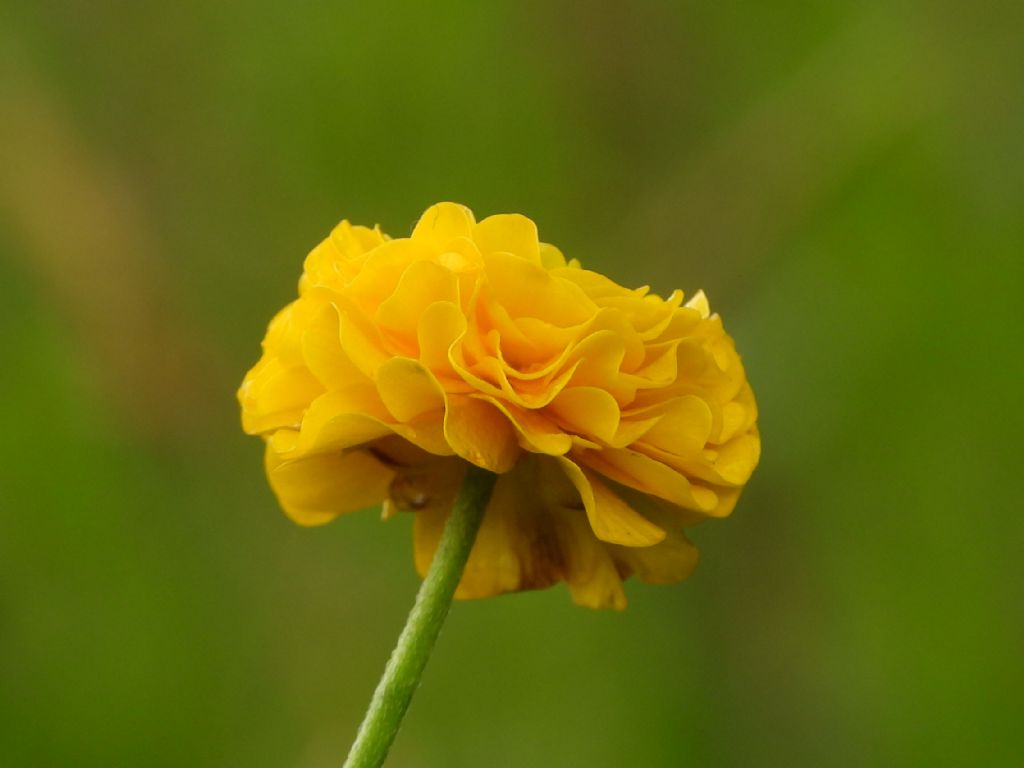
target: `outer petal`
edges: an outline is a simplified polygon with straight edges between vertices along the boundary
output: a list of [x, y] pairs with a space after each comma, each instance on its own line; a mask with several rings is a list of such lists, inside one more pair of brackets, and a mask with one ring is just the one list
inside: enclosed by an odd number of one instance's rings
[[591, 473], [587, 473], [571, 460], [565, 457], [558, 457], [562, 467], [579, 492], [594, 534], [603, 541], [633, 547], [647, 547], [662, 541], [665, 537], [665, 532], [634, 510]]
[[640, 548], [611, 545], [609, 548], [614, 559], [624, 573], [636, 574], [644, 583], [657, 584], [666, 584], [678, 582], [688, 577], [697, 565], [698, 552], [695, 546], [687, 539], [682, 530], [686, 520], [678, 511], [650, 497], [630, 492], [626, 489], [615, 489], [623, 494], [628, 502], [643, 510], [643, 514], [667, 532], [666, 538], [661, 542], [650, 547]]
[[376, 505], [386, 498], [394, 472], [364, 450], [344, 453], [319, 454], [292, 461], [283, 461], [268, 442], [265, 457], [265, 466], [270, 485], [287, 515], [301, 525], [319, 525], [328, 522], [341, 514]]
[[716, 493], [711, 489], [692, 483], [682, 474], [659, 461], [634, 451], [624, 449], [600, 451], [579, 451], [579, 458], [582, 463], [608, 477], [626, 486], [665, 500], [680, 507], [709, 515], [717, 508], [719, 500]]
[[579, 605], [592, 608], [624, 610], [627, 603], [620, 574], [607, 545], [597, 539], [592, 532], [585, 516], [578, 511], [562, 508], [555, 513], [558, 523], [557, 534], [564, 560], [565, 578], [574, 601]]
[[242, 421], [244, 430], [250, 434], [260, 434], [284, 427], [292, 427], [300, 422], [310, 402], [323, 392], [323, 385], [303, 366], [284, 366], [278, 357], [269, 357], [262, 361], [249, 372], [239, 390], [238, 397], [242, 407]]

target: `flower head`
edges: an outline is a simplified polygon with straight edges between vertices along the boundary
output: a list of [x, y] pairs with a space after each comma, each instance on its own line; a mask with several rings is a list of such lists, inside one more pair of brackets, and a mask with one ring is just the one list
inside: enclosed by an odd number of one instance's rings
[[760, 456], [756, 403], [733, 343], [700, 291], [684, 304], [679, 290], [667, 299], [622, 286], [565, 258], [557, 248], [539, 241], [535, 223], [520, 215], [495, 215], [478, 222], [466, 207], [444, 202], [425, 211], [409, 238], [391, 239], [380, 231], [343, 222], [307, 256], [297, 299], [271, 320], [259, 362], [249, 371], [239, 391], [244, 430], [266, 439], [265, 464], [269, 482], [286, 513], [299, 524], [318, 525], [350, 511], [383, 503], [385, 519], [403, 509], [414, 513], [415, 562], [422, 575], [429, 565], [467, 462], [500, 475], [456, 596], [470, 598], [543, 587], [565, 580], [576, 602], [593, 607], [625, 607], [622, 580], [632, 574], [649, 583], [669, 583], [687, 577], [698, 556], [682, 529], [703, 519], [728, 516]]

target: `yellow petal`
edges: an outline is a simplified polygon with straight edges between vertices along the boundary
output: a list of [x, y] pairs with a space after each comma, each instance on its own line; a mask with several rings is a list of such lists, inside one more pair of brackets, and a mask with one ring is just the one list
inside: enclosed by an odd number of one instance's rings
[[572, 326], [587, 322], [597, 311], [597, 307], [578, 286], [568, 281], [555, 278], [542, 267], [519, 256], [506, 253], [485, 253], [484, 259], [490, 296], [508, 311], [511, 317], [539, 317], [552, 324], [562, 327]]
[[551, 520], [537, 505], [535, 490], [523, 475], [530, 474], [513, 472], [502, 476], [497, 482], [456, 594], [459, 599], [478, 598], [523, 590], [545, 588], [563, 578], [563, 557], [551, 528]]
[[[373, 417], [355, 407], [343, 393], [328, 393], [316, 399], [307, 412], [302, 424], [298, 441], [288, 450], [281, 446], [276, 449], [289, 458], [315, 453], [338, 451], [353, 447], [387, 435], [392, 431], [385, 423], [385, 417]], [[272, 440], [279, 439], [276, 432]]]
[[710, 314], [710, 306], [707, 298], [703, 290], [698, 290], [686, 303], [687, 307], [697, 310], [702, 318], [708, 318]]
[[247, 375], [238, 393], [238, 397], [241, 404], [243, 429], [250, 434], [260, 434], [284, 427], [296, 426], [300, 421], [310, 402], [323, 392], [323, 385], [303, 366], [284, 367], [278, 357], [271, 357], [262, 361]]
[[566, 260], [559, 248], [547, 243], [539, 243], [539, 253], [542, 266], [549, 270], [560, 268], [566, 267]]
[[439, 301], [428, 306], [421, 316], [417, 331], [420, 362], [437, 376], [454, 377], [456, 373], [450, 361], [449, 357], [452, 346], [460, 340], [467, 330], [466, 320], [460, 308], [455, 303]]
[[507, 417], [492, 404], [477, 398], [460, 395], [449, 395], [444, 424], [445, 438], [456, 454], [476, 465], [497, 473], [507, 473], [514, 465], [521, 453], [515, 430]]
[[579, 605], [596, 609], [608, 609], [623, 610], [627, 603], [620, 574], [608, 546], [594, 536], [586, 516], [582, 511], [563, 508], [555, 511], [557, 523], [556, 533], [562, 555], [565, 578], [574, 602]]
[[328, 522], [338, 515], [376, 505], [386, 498], [394, 472], [365, 451], [320, 454], [292, 461], [282, 461], [269, 442], [264, 459], [270, 485], [287, 515], [301, 525], [318, 525]]
[[377, 370], [375, 379], [377, 388], [381, 401], [397, 422], [402, 423], [410, 422], [431, 411], [440, 411], [444, 409], [445, 398], [444, 393], [434, 377], [420, 362], [408, 358], [394, 357], [384, 362]]
[[431, 260], [433, 251], [420, 241], [406, 238], [387, 241], [368, 254], [359, 272], [346, 287], [346, 295], [357, 304], [368, 317], [372, 317], [376, 309], [394, 290], [402, 275], [413, 262]]
[[541, 259], [537, 228], [534, 222], [527, 217], [517, 214], [500, 214], [485, 218], [474, 227], [472, 238], [483, 255], [498, 253], [513, 254], [539, 267]]
[[379, 367], [391, 357], [377, 329], [368, 323], [356, 312], [347, 312], [340, 319], [340, 341], [345, 354], [354, 365], [367, 377], [373, 377]]
[[712, 412], [708, 405], [702, 398], [692, 395], [677, 397], [668, 403], [660, 420], [643, 436], [643, 442], [675, 455], [687, 457], [698, 457], [708, 441], [712, 427]]
[[444, 267], [428, 261], [420, 261], [412, 264], [406, 269], [394, 291], [378, 308], [375, 317], [375, 323], [387, 331], [404, 336], [415, 338], [421, 316], [428, 307], [438, 301], [449, 302], [458, 306], [459, 300], [458, 280], [452, 272]]
[[641, 548], [610, 545], [613, 560], [622, 565], [627, 572], [635, 574], [641, 581], [651, 584], [669, 584], [681, 581], [689, 577], [697, 565], [698, 559], [698, 550], [682, 532], [673, 531], [668, 534], [665, 540], [653, 546]]
[[568, 431], [584, 435], [593, 435], [606, 442], [614, 439], [619, 426], [620, 416], [619, 406], [614, 397], [605, 390], [594, 387], [570, 387], [559, 393], [552, 401], [548, 410], [554, 414]]
[[579, 460], [587, 466], [623, 485], [666, 500], [680, 507], [708, 514], [718, 505], [718, 497], [711, 489], [692, 483], [684, 475], [661, 462], [629, 449], [579, 452]]
[[432, 206], [426, 210], [417, 223], [412, 234], [412, 239], [420, 241], [437, 251], [444, 252], [451, 241], [457, 238], [472, 238], [476, 224], [472, 211], [465, 206], [449, 202], [444, 202]]
[[344, 351], [341, 344], [339, 318], [337, 308], [333, 305], [325, 305], [312, 321], [302, 338], [302, 354], [304, 362], [312, 374], [328, 389], [340, 389], [363, 379], [365, 375], [355, 366]]
[[585, 472], [573, 461], [565, 457], [558, 457], [562, 467], [579, 492], [594, 534], [603, 541], [634, 547], [650, 546], [664, 539], [666, 533], [634, 510], [608, 488], [592, 473]]
[[572, 438], [557, 427], [543, 413], [527, 410], [488, 395], [477, 395], [481, 399], [490, 403], [500, 410], [509, 420], [519, 435], [520, 444], [529, 452], [551, 455], [561, 455], [569, 451], [572, 446]]

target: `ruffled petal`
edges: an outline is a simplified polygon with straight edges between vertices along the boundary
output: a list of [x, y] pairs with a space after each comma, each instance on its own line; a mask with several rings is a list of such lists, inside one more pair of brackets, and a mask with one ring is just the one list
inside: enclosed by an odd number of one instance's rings
[[375, 324], [381, 329], [403, 337], [416, 338], [420, 318], [426, 309], [436, 302], [449, 302], [457, 305], [459, 301], [458, 280], [452, 272], [444, 267], [428, 261], [414, 262], [406, 269], [393, 293], [379, 305], [375, 317]]

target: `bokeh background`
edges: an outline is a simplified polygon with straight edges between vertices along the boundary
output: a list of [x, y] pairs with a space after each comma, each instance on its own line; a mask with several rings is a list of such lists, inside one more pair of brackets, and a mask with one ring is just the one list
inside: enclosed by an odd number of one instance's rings
[[630, 583], [625, 614], [576, 609], [563, 588], [456, 605], [392, 755], [391, 766], [1017, 766], [1024, 751], [1024, 592], [1021, 478], [1024, 215], [1024, 15], [1018, 2], [749, 2], [239, 3], [222, 0], [146, 3], [62, 1], [0, 6], [0, 764], [7, 766], [338, 766], [416, 590], [408, 517], [382, 525], [372, 510], [306, 531], [281, 516], [261, 474], [259, 441], [241, 435], [234, 394], [273, 312], [293, 297], [303, 255], [343, 217], [403, 235], [429, 203], [453, 198], [484, 214], [519, 210], [538, 221], [543, 238], [625, 284], [707, 291], [740, 346], [761, 404], [765, 458], [732, 519], [694, 529], [703, 560], [692, 580], [669, 588]]

